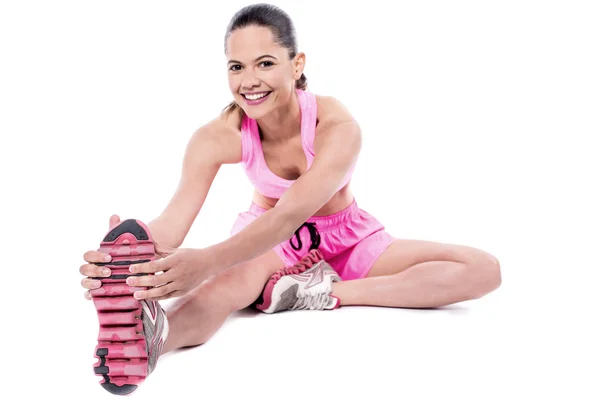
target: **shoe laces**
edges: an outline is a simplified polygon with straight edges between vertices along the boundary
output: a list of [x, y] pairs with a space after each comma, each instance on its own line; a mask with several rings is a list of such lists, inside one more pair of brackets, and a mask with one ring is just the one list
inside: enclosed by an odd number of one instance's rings
[[323, 292], [319, 293], [311, 294], [300, 296], [291, 309], [294, 310], [322, 310], [330, 303], [331, 299], [329, 292]]
[[320, 261], [324, 259], [322, 255], [319, 250], [312, 250], [307, 254], [295, 264], [291, 266], [282, 268], [278, 271], [272, 275], [271, 279], [278, 280], [282, 277], [288, 275], [295, 275], [303, 273], [312, 267]]

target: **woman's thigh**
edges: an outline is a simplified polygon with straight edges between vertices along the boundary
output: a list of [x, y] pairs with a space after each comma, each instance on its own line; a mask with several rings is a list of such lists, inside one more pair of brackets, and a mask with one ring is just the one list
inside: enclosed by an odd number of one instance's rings
[[465, 263], [476, 263], [493, 259], [493, 256], [479, 249], [467, 246], [447, 243], [420, 240], [396, 239], [392, 243], [381, 255], [375, 262], [366, 277], [369, 277], [396, 274], [414, 265], [426, 262], [435, 261], [449, 261]]

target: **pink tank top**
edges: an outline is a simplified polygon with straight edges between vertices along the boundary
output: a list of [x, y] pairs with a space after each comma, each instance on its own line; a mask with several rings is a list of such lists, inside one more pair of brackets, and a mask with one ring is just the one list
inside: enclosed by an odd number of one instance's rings
[[[268, 168], [264, 155], [257, 122], [244, 114], [241, 126], [242, 140], [242, 165], [247, 176], [258, 192], [267, 197], [279, 199], [283, 194], [295, 181], [282, 178], [274, 173]], [[297, 90], [301, 114], [301, 142], [307, 161], [307, 170], [311, 167], [315, 154], [313, 147], [316, 127], [317, 111], [316, 97], [311, 93], [298, 89]], [[345, 186], [350, 180], [354, 168], [353, 164], [338, 190]]]

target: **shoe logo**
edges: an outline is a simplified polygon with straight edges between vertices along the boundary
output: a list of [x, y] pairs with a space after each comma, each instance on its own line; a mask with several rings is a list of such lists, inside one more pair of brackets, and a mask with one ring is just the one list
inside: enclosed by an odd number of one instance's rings
[[323, 282], [325, 273], [323, 266], [324, 266], [324, 261], [320, 261], [320, 262], [316, 264], [308, 281], [305, 287], [307, 289], [317, 285]]

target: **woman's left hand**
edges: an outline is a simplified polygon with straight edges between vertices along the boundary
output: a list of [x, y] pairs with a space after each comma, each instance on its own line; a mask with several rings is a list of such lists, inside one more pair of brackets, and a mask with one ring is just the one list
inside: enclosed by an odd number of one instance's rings
[[136, 276], [127, 278], [127, 284], [131, 286], [140, 287], [147, 287], [148, 289], [135, 292], [133, 296], [137, 299], [144, 299], [153, 301], [182, 296], [192, 290], [205, 280], [211, 273], [200, 259], [202, 250], [198, 249], [174, 249], [164, 254], [164, 258], [141, 264], [132, 264], [130, 267], [130, 274], [150, 274], [145, 276]]

